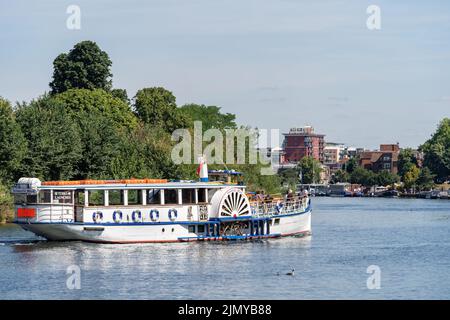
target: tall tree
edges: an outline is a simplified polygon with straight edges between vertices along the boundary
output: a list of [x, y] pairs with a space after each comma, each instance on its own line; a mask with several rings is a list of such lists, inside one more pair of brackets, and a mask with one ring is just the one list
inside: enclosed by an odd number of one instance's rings
[[358, 165], [358, 162], [356, 158], [355, 157], [351, 157], [344, 165], [344, 169], [347, 173], [351, 174]]
[[339, 169], [339, 170], [336, 171], [332, 177], [332, 183], [347, 182], [349, 182], [350, 178], [350, 174], [347, 171]]
[[155, 128], [149, 125], [141, 124], [135, 128], [122, 133], [118, 145], [119, 154], [112, 160], [110, 167], [110, 176], [117, 179], [130, 177], [143, 178], [147, 177], [162, 178], [180, 178], [180, 167], [175, 165], [171, 159], [171, 149], [172, 145], [171, 136], [166, 132], [159, 128]]
[[51, 97], [55, 101], [66, 106], [66, 108], [71, 114], [75, 120], [80, 121], [88, 115], [88, 117], [96, 115], [110, 119], [112, 121], [111, 125], [118, 128], [123, 127], [132, 128], [136, 126], [138, 122], [129, 105], [121, 99], [112, 95], [112, 94], [101, 89], [88, 90], [86, 89], [71, 89]]
[[405, 148], [400, 151], [398, 159], [398, 172], [399, 176], [403, 179], [406, 173], [415, 165], [417, 165], [417, 161], [415, 157], [411, 148]]
[[417, 179], [417, 184], [421, 190], [431, 190], [434, 185], [434, 176], [431, 172], [427, 167], [424, 167], [420, 172], [420, 173]]
[[444, 118], [439, 125], [437, 130], [430, 139], [423, 144], [420, 148], [424, 153], [424, 166], [428, 167], [436, 177], [438, 181], [444, 181], [450, 179], [450, 118]]
[[320, 181], [320, 174], [322, 171], [321, 165], [319, 161], [313, 158], [314, 157], [306, 156], [308, 157], [303, 157], [299, 162], [297, 166], [297, 168], [299, 171], [301, 176], [301, 180], [304, 184], [319, 183]]
[[360, 184], [367, 187], [371, 187], [377, 183], [376, 179], [376, 175], [373, 172], [363, 168], [359, 166], [357, 166], [350, 175], [350, 182], [353, 183]]
[[169, 91], [161, 87], [156, 87], [152, 88], [145, 88], [138, 91], [135, 97], [135, 102], [134, 106], [137, 116], [145, 123], [157, 127], [159, 127], [170, 133], [177, 129], [190, 127], [190, 119], [177, 108], [175, 96]]
[[420, 173], [420, 169], [417, 166], [413, 165], [404, 175], [403, 179], [404, 187], [408, 189], [409, 189], [415, 186], [419, 177]]
[[0, 183], [11, 184], [17, 177], [16, 175], [21, 166], [21, 162], [26, 153], [26, 141], [21, 131], [20, 127], [17, 123], [11, 106], [9, 102], [0, 97]]
[[118, 98], [124, 102], [126, 102], [128, 105], [130, 102], [126, 89], [121, 89], [115, 88], [117, 89], [112, 89], [111, 92], [112, 96], [113, 96], [116, 98]]
[[220, 113], [221, 108], [216, 106], [208, 106], [196, 104], [185, 104], [180, 108], [182, 112], [187, 116], [193, 121], [201, 121], [203, 131], [213, 128], [220, 129], [233, 129], [237, 128], [236, 121], [236, 115], [229, 113]]
[[376, 182], [378, 185], [385, 186], [392, 185], [400, 180], [398, 175], [394, 174], [387, 170], [382, 170], [377, 174], [376, 175]]
[[112, 74], [110, 70], [112, 63], [107, 53], [101, 50], [95, 42], [91, 41], [83, 41], [78, 43], [67, 53], [62, 53], [56, 57], [53, 63], [54, 68], [53, 75], [53, 80], [50, 84], [52, 94], [60, 93], [73, 88], [77, 88], [94, 89], [98, 88], [106, 90], [110, 90], [112, 83]]
[[81, 157], [81, 142], [78, 128], [67, 110], [63, 105], [57, 103], [51, 99], [45, 97], [38, 100], [33, 101], [29, 104], [20, 105], [17, 111], [17, 120], [20, 125], [24, 133], [28, 143], [28, 152], [24, 160], [24, 164], [23, 175], [37, 177], [46, 180], [57, 180], [70, 179], [77, 175], [77, 169], [76, 165]]

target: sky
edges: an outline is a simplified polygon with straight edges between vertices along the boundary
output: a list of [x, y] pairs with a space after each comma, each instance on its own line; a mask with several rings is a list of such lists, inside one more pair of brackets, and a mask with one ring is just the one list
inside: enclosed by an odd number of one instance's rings
[[[373, 149], [384, 143], [400, 143], [400, 147], [417, 147], [429, 138], [443, 117], [450, 117], [450, 1], [373, 1], [227, 0], [73, 1], [41, 1], [0, 0], [0, 96], [12, 101], [29, 101], [49, 90], [48, 84], [51, 80], [53, 59], [61, 52], [67, 52], [80, 40], [93, 40], [108, 53], [112, 61], [113, 87], [126, 89], [130, 98], [143, 87], [163, 86], [174, 93], [178, 104], [195, 103], [220, 106], [222, 111], [236, 114], [238, 123], [266, 129], [278, 129], [285, 133], [292, 127], [311, 125], [329, 141]], [[66, 22], [70, 15], [66, 12], [68, 5], [78, 5], [81, 11], [81, 30], [67, 29]], [[370, 30], [365, 23], [370, 15], [366, 11], [371, 4], [380, 7], [380, 30]]]

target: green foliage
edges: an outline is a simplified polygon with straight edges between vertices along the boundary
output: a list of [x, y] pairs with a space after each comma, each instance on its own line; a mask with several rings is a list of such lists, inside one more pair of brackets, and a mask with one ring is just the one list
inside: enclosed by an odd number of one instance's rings
[[13, 198], [10, 193], [8, 188], [5, 186], [0, 184], [0, 223], [4, 223], [5, 222], [13, 219]]
[[356, 158], [355, 157], [351, 157], [344, 165], [344, 169], [347, 173], [351, 174], [354, 170], [357, 166], [358, 168], [358, 162]]
[[112, 75], [110, 69], [112, 63], [107, 53], [101, 50], [95, 42], [89, 41], [83, 41], [78, 43], [67, 53], [63, 53], [57, 56], [53, 63], [54, 68], [53, 75], [53, 80], [50, 84], [52, 94], [61, 93], [67, 90], [75, 88], [94, 89], [98, 89], [110, 90], [112, 81], [111, 80]]
[[345, 182], [349, 182], [350, 180], [350, 175], [347, 171], [343, 170], [339, 169], [341, 170], [337, 170], [332, 177], [331, 182], [334, 183]]
[[444, 118], [439, 125], [437, 130], [430, 139], [423, 144], [420, 148], [424, 153], [424, 165], [430, 169], [432, 173], [436, 175], [437, 181], [444, 181], [450, 179], [450, 118]]
[[32, 176], [47, 180], [59, 180], [70, 179], [76, 176], [78, 172], [76, 166], [81, 157], [81, 142], [78, 128], [67, 109], [62, 105], [57, 103], [51, 99], [44, 97], [44, 98], [19, 106], [17, 113], [17, 121], [20, 125], [28, 143], [28, 151], [23, 161], [22, 176]]
[[[153, 128], [149, 125], [139, 125], [138, 127], [121, 135], [120, 140], [118, 145], [119, 155], [112, 161], [109, 176], [118, 179], [133, 177], [138, 178], [152, 177], [155, 178], [167, 178], [171, 179], [178, 178], [183, 174], [175, 164], [171, 161], [171, 140], [170, 135], [161, 129]], [[196, 171], [193, 168], [192, 172]]]
[[232, 168], [236, 169], [244, 174], [244, 182], [247, 187], [249, 191], [263, 191], [267, 194], [275, 194], [281, 192], [281, 178], [277, 175], [262, 175], [261, 170], [264, 166], [258, 163], [259, 164], [255, 164], [239, 165]]
[[234, 114], [228, 113], [224, 114], [220, 112], [221, 107], [213, 106], [209, 106], [194, 104], [186, 104], [181, 107], [181, 112], [193, 121], [202, 121], [202, 130], [205, 131], [212, 128], [221, 129], [233, 129], [237, 128], [235, 121], [236, 117]]
[[426, 167], [424, 167], [420, 172], [420, 173], [417, 179], [417, 183], [418, 187], [422, 190], [431, 190], [434, 185], [434, 179], [435, 175], [432, 174], [430, 170]]
[[373, 172], [358, 166], [353, 171], [350, 176], [350, 181], [351, 183], [360, 184], [366, 187], [368, 187], [372, 186], [376, 184], [376, 176]]
[[76, 121], [80, 121], [86, 117], [86, 115], [93, 116], [102, 116], [109, 119], [113, 122], [112, 126], [119, 127], [123, 127], [132, 128], [136, 126], [138, 122], [128, 104], [119, 98], [113, 96], [112, 94], [101, 89], [90, 90], [84, 89], [72, 89], [51, 97], [53, 99], [57, 102], [66, 106], [67, 110], [71, 111], [71, 113]]
[[287, 169], [281, 169], [278, 174], [281, 180], [282, 185], [294, 190], [296, 189], [296, 185], [300, 182], [299, 177], [299, 173], [298, 169], [294, 168], [289, 168]]
[[376, 184], [383, 186], [393, 185], [393, 184], [398, 182], [400, 181], [400, 177], [398, 175], [394, 174], [387, 170], [383, 170], [378, 173], [377, 173], [375, 178]]
[[189, 118], [177, 108], [175, 96], [169, 91], [160, 87], [156, 87], [152, 88], [145, 88], [138, 91], [135, 97], [135, 102], [134, 107], [137, 115], [144, 123], [161, 128], [167, 132], [171, 133], [175, 130], [178, 129], [191, 127], [191, 122]]
[[319, 183], [320, 179], [320, 174], [322, 170], [320, 162], [312, 157], [306, 156], [308, 157], [303, 157], [298, 164], [297, 168], [301, 175], [301, 180], [303, 184]]
[[20, 127], [16, 122], [10, 103], [0, 97], [0, 181], [9, 185], [17, 178], [17, 173], [21, 166], [21, 162], [26, 153], [26, 141], [21, 131]]
[[77, 122], [79, 129], [81, 141], [82, 142], [81, 157], [77, 164], [78, 172], [77, 178], [82, 179], [88, 178], [91, 179], [103, 179], [112, 178], [110, 169], [115, 158], [120, 155], [118, 147], [120, 140], [120, 130], [112, 119], [101, 114], [95, 113], [90, 113], [82, 111], [77, 114]]
[[409, 170], [404, 174], [403, 179], [404, 187], [408, 189], [416, 185], [417, 180], [420, 174], [420, 170], [416, 165], [412, 165]]
[[402, 179], [403, 180], [405, 175], [413, 166], [417, 166], [417, 161], [415, 157], [411, 148], [405, 148], [407, 149], [402, 149], [399, 154], [398, 161], [398, 173]]
[[128, 97], [127, 91], [124, 89], [115, 89], [111, 90], [112, 97], [118, 98], [129, 105], [130, 101]]

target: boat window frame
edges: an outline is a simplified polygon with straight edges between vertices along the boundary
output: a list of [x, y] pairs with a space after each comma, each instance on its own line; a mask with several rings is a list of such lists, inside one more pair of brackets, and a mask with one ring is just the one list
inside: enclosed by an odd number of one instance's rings
[[[197, 204], [205, 204], [209, 203], [208, 194], [208, 188], [202, 187], [204, 188], [197, 188]], [[200, 195], [202, 194], [201, 190], [203, 190], [204, 201], [200, 201], [202, 200]]]
[[[108, 206], [124, 206], [125, 204], [125, 199], [126, 193], [124, 189], [123, 189], [117, 188], [119, 189], [112, 189], [104, 190], [102, 191], [107, 191], [109, 192], [104, 192], [105, 195], [104, 200], [106, 200], [106, 194], [108, 198], [108, 200], [107, 202]], [[114, 194], [115, 192], [119, 192], [120, 202], [121, 203], [112, 203], [111, 200], [111, 194]]]
[[[106, 203], [106, 189], [87, 189], [87, 203], [88, 207], [96, 207], [103, 206], [101, 207], [107, 206]], [[91, 203], [91, 193], [93, 193], [94, 192], [98, 192], [102, 194], [102, 203], [97, 204]], [[86, 202], [86, 199], [85, 200]]]
[[[198, 189], [196, 188], [184, 188], [182, 189], [181, 190], [181, 204], [185, 204], [190, 205], [199, 203], [198, 202]], [[188, 191], [192, 192], [191, 193], [191, 198], [190, 202], [188, 201], [185, 202], [184, 200], [185, 193]]]
[[[164, 194], [164, 190], [159, 188], [148, 188], [150, 189], [145, 189], [145, 203], [147, 206], [156, 205], [163, 205], [163, 204], [162, 200], [164, 199], [163, 192]], [[148, 191], [159, 191], [158, 194], [158, 198], [159, 196], [158, 202], [149, 202], [149, 198], [150, 192]]]
[[[180, 192], [178, 190], [180, 189], [174, 188], [167, 188], [163, 189], [160, 189], [164, 191], [164, 205], [178, 205], [180, 202], [179, 196]], [[167, 200], [168, 199], [167, 196], [169, 194], [165, 192], [169, 190], [175, 192], [175, 202], [172, 202], [168, 203]]]

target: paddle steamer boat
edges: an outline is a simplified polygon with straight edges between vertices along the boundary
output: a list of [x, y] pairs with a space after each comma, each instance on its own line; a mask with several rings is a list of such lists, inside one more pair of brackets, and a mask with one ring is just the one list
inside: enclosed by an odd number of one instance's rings
[[49, 240], [69, 240], [108, 243], [179, 242], [186, 241], [245, 240], [300, 235], [309, 235], [311, 231], [311, 203], [308, 195], [275, 198], [269, 201], [247, 194], [245, 186], [235, 180], [239, 173], [232, 171], [210, 171], [211, 181], [208, 176], [207, 167], [205, 163], [201, 169], [199, 181], [171, 181], [156, 179], [57, 181], [42, 182], [36, 178], [21, 178], [13, 189], [15, 205], [15, 222], [23, 228]]

